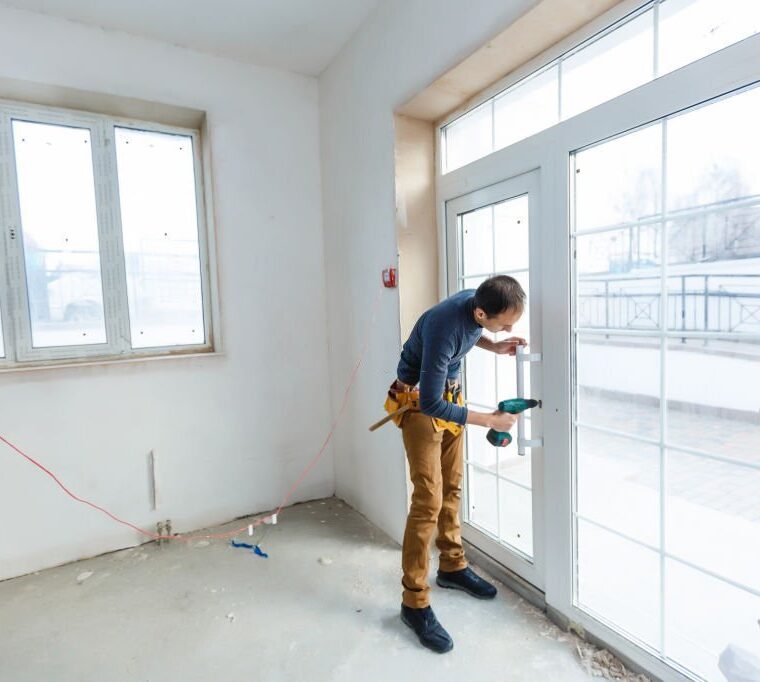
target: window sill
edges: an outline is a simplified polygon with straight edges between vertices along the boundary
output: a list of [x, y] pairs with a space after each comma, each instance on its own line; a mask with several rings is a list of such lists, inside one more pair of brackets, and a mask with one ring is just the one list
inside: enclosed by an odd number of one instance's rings
[[191, 359], [204, 357], [224, 357], [224, 352], [212, 350], [201, 351], [194, 350], [185, 352], [171, 352], [163, 354], [141, 355], [126, 357], [67, 359], [60, 359], [45, 361], [36, 361], [32, 363], [16, 363], [12, 365], [0, 365], [0, 375], [14, 373], [58, 369], [68, 369], [82, 367], [105, 366], [167, 361], [172, 360]]

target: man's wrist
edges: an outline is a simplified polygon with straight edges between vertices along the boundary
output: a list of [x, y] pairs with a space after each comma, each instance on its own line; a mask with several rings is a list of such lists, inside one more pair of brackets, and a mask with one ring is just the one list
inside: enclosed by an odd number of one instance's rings
[[485, 350], [495, 352], [496, 348], [494, 343], [489, 337], [485, 336], [481, 336], [478, 345]]
[[467, 419], [467, 423], [470, 424], [492, 428], [492, 421], [493, 415], [489, 413], [477, 412], [469, 409]]

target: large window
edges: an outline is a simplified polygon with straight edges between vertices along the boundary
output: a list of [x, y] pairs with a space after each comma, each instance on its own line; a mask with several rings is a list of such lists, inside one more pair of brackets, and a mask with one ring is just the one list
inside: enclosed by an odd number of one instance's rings
[[441, 135], [441, 170], [447, 173], [547, 128], [760, 31], [760, 3], [753, 0], [651, 0], [619, 22], [563, 54], [557, 59], [445, 126]]
[[[530, 253], [531, 357], [530, 396], [543, 402], [531, 412], [532, 476], [521, 479], [504, 466], [522, 463], [507, 450], [491, 453], [475, 431], [468, 436], [467, 536], [479, 549], [543, 592], [552, 609], [660, 679], [721, 680], [751, 674], [760, 655], [760, 241], [760, 35], [760, 3], [748, 0], [661, 0], [644, 4], [626, 0], [601, 35], [584, 29], [553, 53], [561, 56], [502, 94], [441, 131], [442, 157], [436, 192], [444, 207], [449, 288], [471, 286], [491, 272], [520, 269], [519, 255]], [[496, 190], [534, 177], [528, 240], [495, 213], [515, 196]], [[505, 375], [474, 353], [467, 363], [467, 399], [491, 405]], [[522, 531], [533, 523], [533, 563], [525, 561], [531, 546]], [[532, 516], [520, 513], [530, 487]], [[463, 168], [445, 176], [447, 162]]]
[[735, 647], [757, 652], [760, 634], [760, 391], [760, 147], [756, 126], [760, 117], [760, 88], [755, 87], [574, 153], [570, 175], [574, 179], [575, 321], [575, 464], [576, 604], [664, 658], [707, 680], [723, 679], [718, 666], [721, 655]]
[[0, 246], [0, 257], [5, 275], [0, 282], [0, 366], [50, 361], [205, 350], [211, 349], [206, 245], [198, 131], [116, 121], [105, 117], [8, 103], [0, 106], [0, 191], [5, 238]]

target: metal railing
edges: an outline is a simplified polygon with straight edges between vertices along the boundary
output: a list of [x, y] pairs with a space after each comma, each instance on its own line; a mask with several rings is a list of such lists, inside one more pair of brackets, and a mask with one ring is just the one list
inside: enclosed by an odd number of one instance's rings
[[[667, 277], [666, 325], [669, 330], [729, 333], [760, 332], [760, 273], [754, 274], [710, 272], [673, 275]], [[590, 329], [657, 330], [659, 326], [662, 293], [660, 276], [614, 276], [579, 278], [578, 305], [578, 327]]]

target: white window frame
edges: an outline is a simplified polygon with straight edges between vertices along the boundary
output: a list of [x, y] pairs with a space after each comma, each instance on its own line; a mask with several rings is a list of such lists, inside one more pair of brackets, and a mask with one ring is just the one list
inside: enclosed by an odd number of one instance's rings
[[[8, 272], [0, 283], [0, 311], [2, 315], [5, 357], [0, 359], [0, 371], [42, 366], [195, 354], [215, 352], [219, 332], [216, 326], [218, 306], [215, 282], [213, 223], [209, 209], [210, 191], [205, 179], [208, 171], [201, 130], [151, 122], [10, 101], [0, 100], [0, 219], [3, 229], [0, 245], [0, 262]], [[22, 230], [14, 153], [12, 120], [85, 128], [90, 130], [106, 335], [107, 343], [35, 348], [33, 344], [25, 271]], [[132, 349], [121, 219], [115, 137], [116, 127], [185, 136], [192, 140], [204, 331], [204, 343]]]
[[[656, 653], [633, 643], [613, 626], [595, 618], [574, 604], [574, 571], [573, 494], [575, 480], [572, 437], [572, 343], [571, 296], [572, 268], [570, 226], [571, 210], [570, 160], [572, 152], [760, 82], [760, 33], [704, 57], [552, 127], [448, 173], [440, 173], [441, 134], [436, 135], [436, 201], [439, 241], [439, 295], [446, 296], [448, 274], [447, 269], [446, 201], [533, 170], [540, 170], [541, 222], [541, 321], [544, 329], [543, 366], [544, 471], [543, 492], [545, 559], [545, 601], [549, 610], [663, 680], [692, 680], [688, 672], [662, 659]], [[552, 52], [555, 57], [642, 4], [627, 1], [509, 77], [515, 82], [545, 64]], [[502, 81], [491, 93], [505, 89]]]
[[660, 26], [659, 14], [661, 5], [667, 0], [627, 0], [597, 18], [569, 37], [551, 47], [539, 56], [483, 91], [459, 108], [451, 112], [439, 122], [437, 172], [444, 174], [454, 171], [443, 169], [446, 158], [446, 127], [458, 120], [472, 114], [481, 107], [490, 108], [492, 147], [495, 147], [495, 104], [497, 99], [531, 79], [556, 66], [558, 70], [557, 95], [557, 121], [563, 121], [562, 101], [563, 67], [566, 61], [627, 24], [648, 13], [652, 13], [653, 28], [652, 63], [651, 81], [668, 74], [660, 74], [659, 36]]

